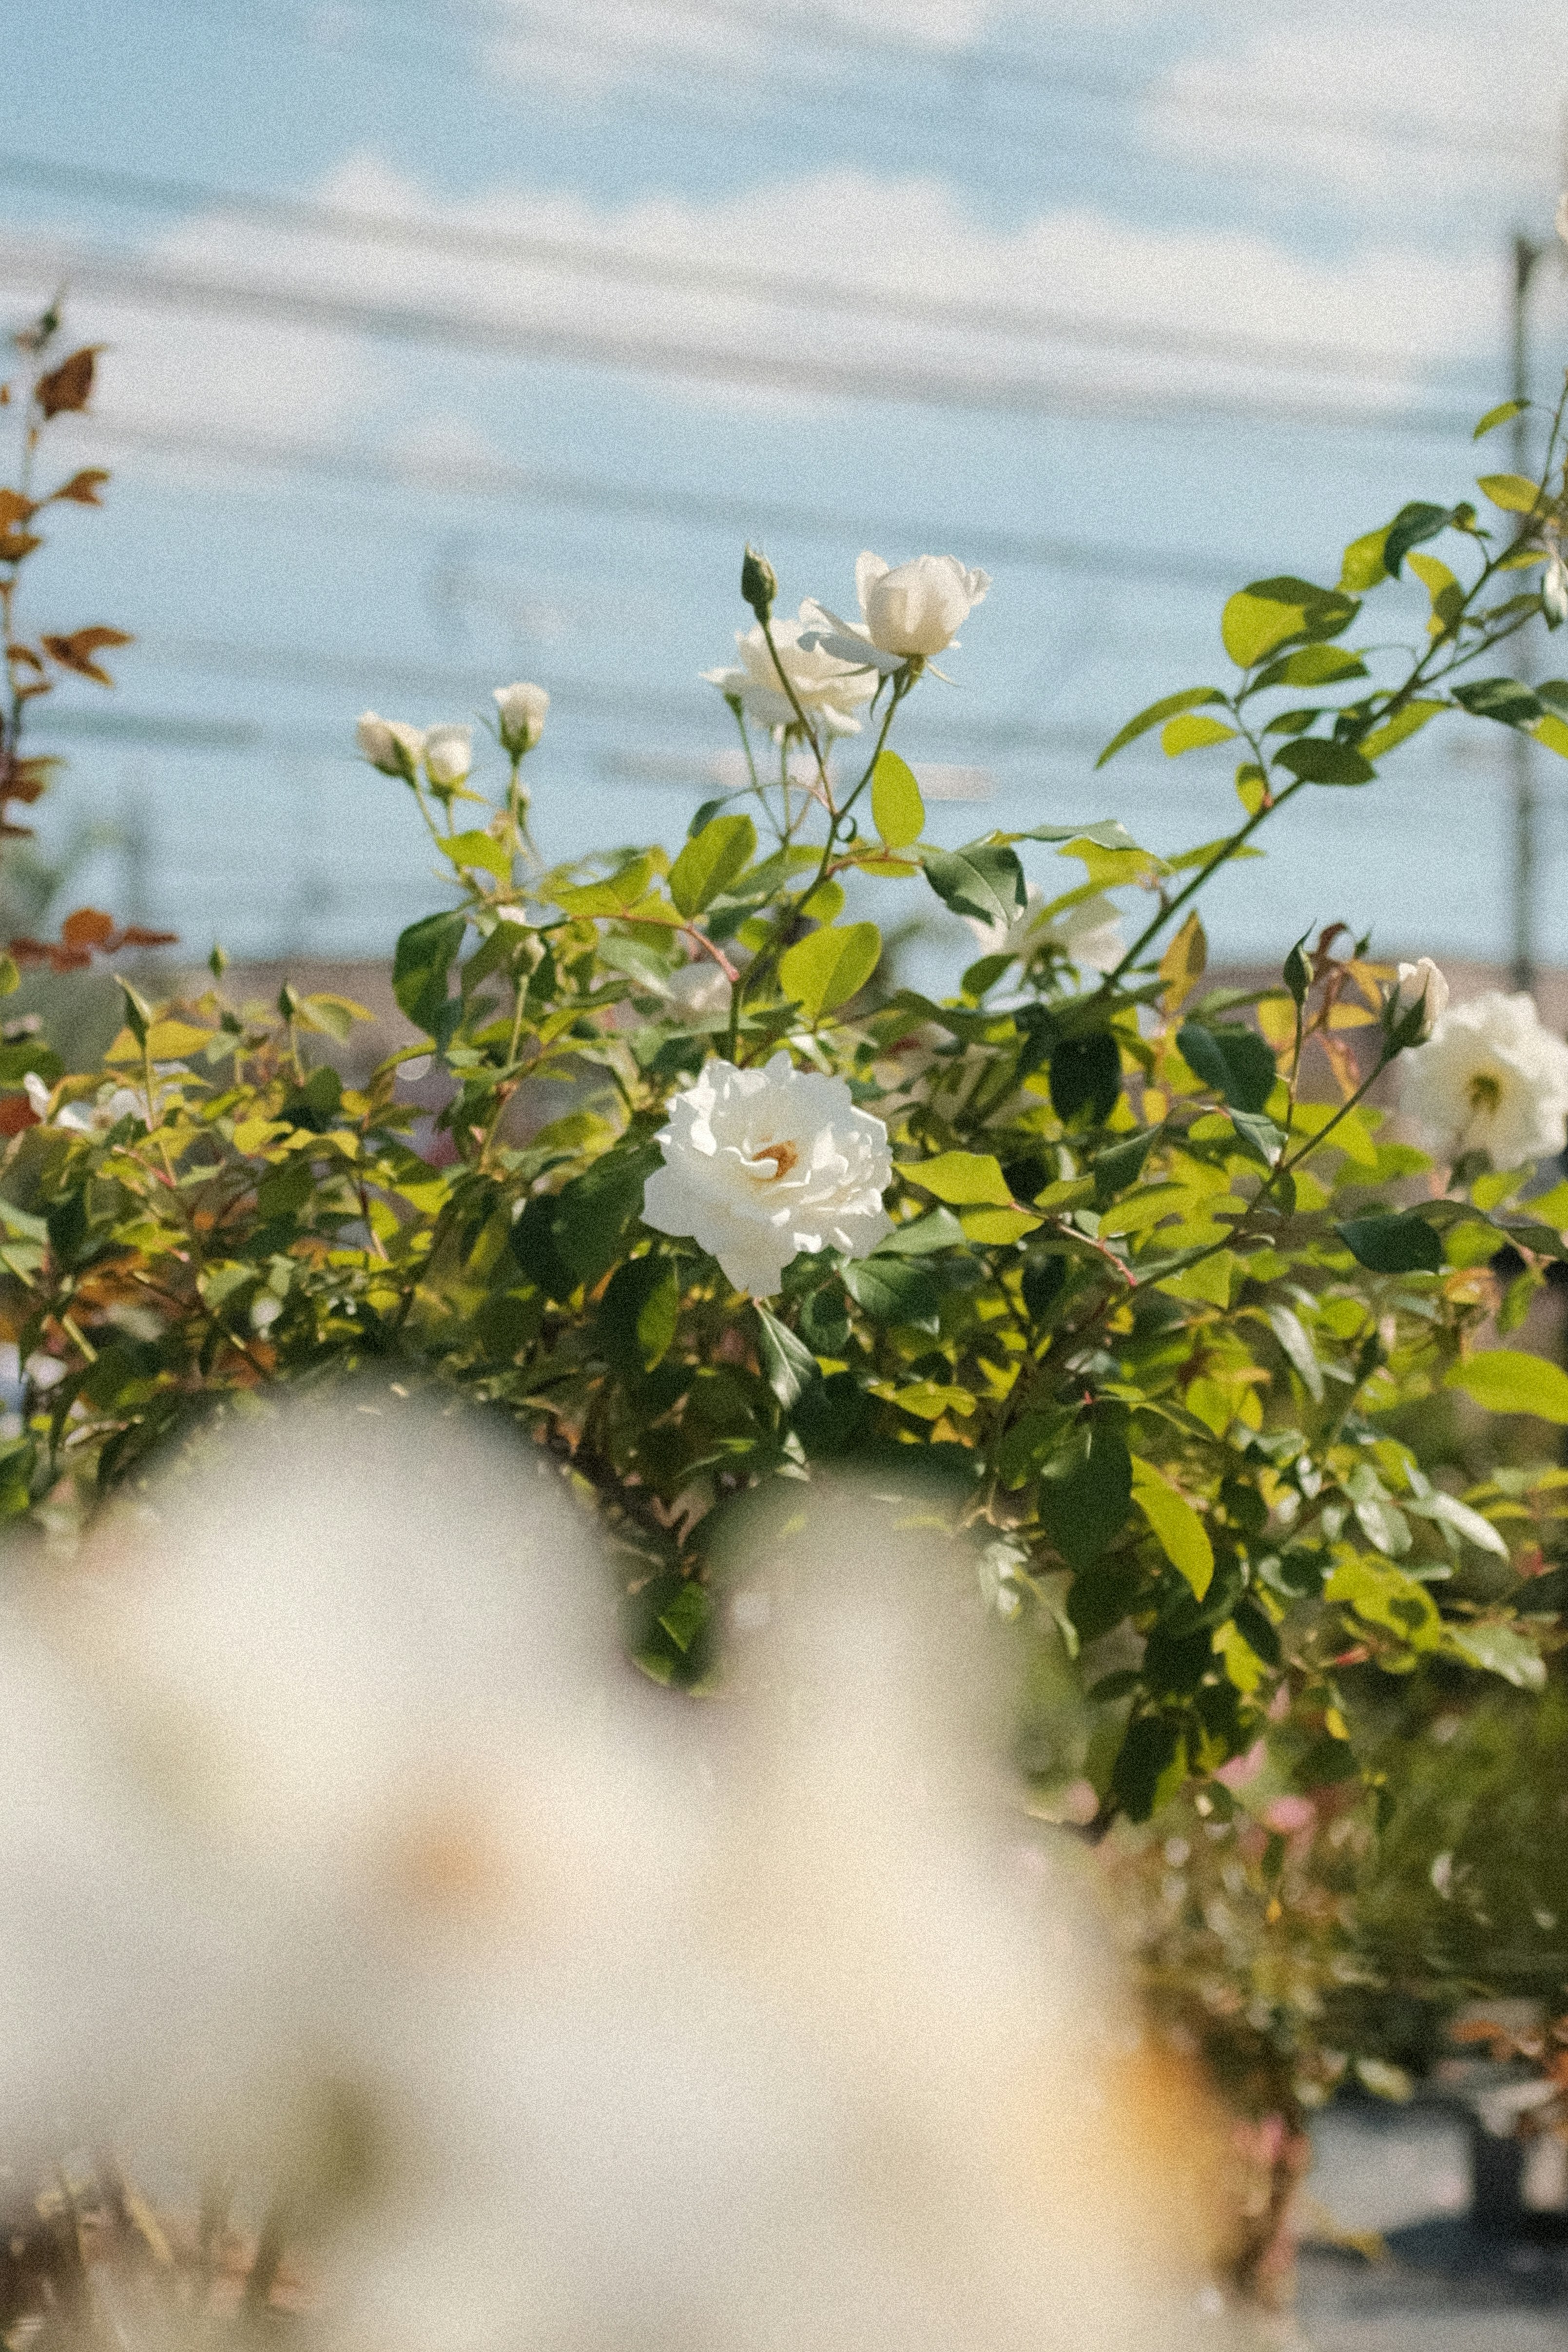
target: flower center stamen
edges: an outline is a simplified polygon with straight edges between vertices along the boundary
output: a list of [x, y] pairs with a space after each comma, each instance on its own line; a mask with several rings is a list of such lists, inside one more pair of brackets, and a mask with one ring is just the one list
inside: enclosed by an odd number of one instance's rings
[[798, 1163], [799, 1154], [797, 1148], [792, 1142], [786, 1140], [759, 1147], [753, 1156], [756, 1160], [772, 1160], [775, 1166], [776, 1178], [781, 1178], [789, 1174]]
[[1478, 1072], [1471, 1076], [1469, 1087], [1469, 1099], [1473, 1116], [1494, 1114], [1500, 1107], [1502, 1090], [1499, 1078], [1491, 1072]]

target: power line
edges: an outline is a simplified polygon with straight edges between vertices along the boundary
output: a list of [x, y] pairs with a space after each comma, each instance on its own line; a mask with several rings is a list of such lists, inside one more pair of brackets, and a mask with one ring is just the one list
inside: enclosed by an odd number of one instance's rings
[[298, 288], [190, 274], [155, 263], [37, 241], [0, 247], [0, 269], [105, 296], [211, 315], [257, 317], [390, 341], [674, 378], [967, 413], [1178, 423], [1227, 419], [1301, 429], [1371, 431], [1402, 437], [1439, 438], [1465, 430], [1469, 419], [1459, 411], [1356, 408], [1312, 401], [1270, 403], [1203, 391], [1152, 400], [1115, 381], [1055, 385], [1031, 376], [880, 363], [870, 366], [796, 352], [787, 357], [714, 348], [656, 334], [521, 325], [477, 313], [368, 301]]
[[246, 467], [276, 468], [353, 488], [429, 490], [520, 506], [545, 505], [720, 529], [746, 538], [777, 530], [839, 545], [856, 542], [928, 548], [961, 543], [970, 560], [1125, 581], [1145, 580], [1205, 588], [1229, 588], [1258, 570], [1257, 564], [1121, 544], [886, 516], [860, 519], [773, 499], [729, 498], [671, 488], [649, 488], [504, 462], [410, 453], [395, 457], [339, 445], [308, 444], [205, 433], [167, 433], [90, 418], [93, 439], [156, 456], [187, 457]]
[[1353, 367], [1361, 378], [1407, 377], [1403, 354], [1325, 344], [1282, 345], [1265, 338], [1202, 336], [1175, 327], [1153, 329], [1039, 307], [942, 300], [778, 272], [696, 264], [648, 252], [617, 251], [591, 240], [473, 229], [201, 182], [60, 163], [35, 155], [0, 153], [0, 183], [159, 211], [186, 210], [304, 236], [329, 236], [345, 242], [600, 278], [612, 282], [727, 295], [832, 315], [967, 330], [1050, 343], [1210, 359], [1235, 364], [1302, 371]]

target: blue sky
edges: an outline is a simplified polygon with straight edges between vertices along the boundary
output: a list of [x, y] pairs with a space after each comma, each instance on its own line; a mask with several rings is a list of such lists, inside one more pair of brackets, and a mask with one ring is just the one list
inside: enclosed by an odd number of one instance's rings
[[[727, 744], [727, 716], [696, 675], [728, 656], [742, 537], [765, 541], [788, 598], [851, 602], [854, 555], [950, 550], [995, 575], [946, 686], [923, 685], [904, 742], [918, 770], [982, 772], [988, 805], [933, 804], [934, 831], [1120, 815], [1159, 848], [1217, 833], [1235, 806], [1222, 754], [1090, 771], [1094, 746], [1155, 693], [1213, 673], [1225, 589], [1280, 569], [1333, 577], [1341, 544], [1416, 495], [1460, 495], [1476, 465], [1462, 425], [1503, 391], [1507, 242], [1516, 226], [1550, 233], [1568, 28], [1512, 0], [1211, 7], [1145, 0], [54, 0], [47, 11], [5, 2], [0, 121], [0, 302], [19, 320], [72, 264], [76, 331], [110, 344], [93, 418], [60, 436], [62, 460], [114, 466], [107, 513], [67, 515], [30, 591], [42, 626], [110, 617], [138, 632], [112, 700], [82, 686], [50, 716], [73, 768], [47, 824], [117, 817], [143, 843], [82, 877], [102, 901], [241, 952], [380, 950], [433, 888], [407, 803], [352, 761], [351, 721], [364, 704], [423, 721], [476, 713], [492, 684], [531, 676], [558, 698], [534, 781], [548, 846], [679, 834]], [[1258, 955], [1339, 914], [1396, 948], [1501, 953], [1509, 856], [1502, 744], [1455, 728], [1426, 736], [1369, 793], [1302, 795], [1259, 866], [1215, 904], [1216, 946]], [[1566, 772], [1544, 754], [1543, 945], [1568, 960]], [[235, 197], [275, 197], [405, 224], [402, 240], [328, 233], [319, 217], [235, 211]], [[1563, 296], [1554, 252], [1536, 313], [1542, 386], [1564, 354]]]

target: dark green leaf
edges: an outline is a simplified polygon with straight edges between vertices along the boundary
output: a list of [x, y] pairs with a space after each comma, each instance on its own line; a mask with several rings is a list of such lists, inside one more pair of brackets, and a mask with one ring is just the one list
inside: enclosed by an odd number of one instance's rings
[[1413, 548], [1436, 536], [1450, 523], [1453, 509], [1421, 502], [1406, 504], [1388, 529], [1383, 550], [1383, 566], [1391, 577], [1398, 578], [1405, 555]]
[[1121, 1055], [1115, 1037], [1110, 1031], [1103, 1031], [1061, 1040], [1051, 1052], [1049, 1066], [1051, 1101], [1057, 1115], [1066, 1123], [1086, 1110], [1093, 1124], [1103, 1124], [1113, 1113], [1121, 1090]]
[[31, 1073], [51, 1086], [62, 1074], [64, 1066], [59, 1057], [41, 1038], [34, 1037], [0, 1047], [0, 1087], [14, 1089], [20, 1087], [25, 1076]]
[[1264, 1114], [1248, 1111], [1232, 1107], [1229, 1114], [1239, 1138], [1250, 1155], [1270, 1170], [1276, 1166], [1285, 1149], [1287, 1137], [1275, 1122]]
[[820, 1375], [814, 1356], [799, 1336], [776, 1318], [761, 1301], [752, 1302], [758, 1323], [762, 1368], [769, 1388], [786, 1412], [790, 1411]]
[[1148, 1821], [1181, 1776], [1185, 1761], [1184, 1743], [1178, 1725], [1164, 1716], [1142, 1716], [1130, 1723], [1113, 1769], [1112, 1789], [1130, 1821], [1139, 1823]]
[[1336, 1224], [1335, 1231], [1359, 1262], [1375, 1273], [1390, 1274], [1441, 1271], [1445, 1261], [1441, 1237], [1416, 1212], [1370, 1215]]
[[449, 971], [462, 946], [467, 920], [462, 912], [452, 910], [427, 917], [404, 929], [396, 941], [392, 979], [393, 992], [400, 1008], [426, 1034], [434, 1034], [447, 1004]]
[[1069, 1267], [1067, 1257], [1060, 1254], [1038, 1254], [1026, 1260], [1021, 1279], [1023, 1303], [1032, 1326], [1038, 1328], [1049, 1323], [1052, 1311], [1065, 1289]]
[[1303, 737], [1286, 744], [1276, 755], [1276, 762], [1305, 783], [1344, 786], [1360, 785], [1372, 781], [1376, 772], [1369, 761], [1351, 746], [1319, 737]]
[[940, 1290], [930, 1271], [913, 1258], [890, 1255], [885, 1248], [843, 1267], [843, 1280], [851, 1297], [873, 1323], [907, 1325], [935, 1332], [939, 1327]]
[[1530, 688], [1508, 677], [1496, 677], [1458, 684], [1452, 688], [1454, 698], [1473, 715], [1488, 718], [1505, 725], [1520, 728], [1532, 723], [1543, 715], [1543, 703]]
[[607, 1272], [621, 1255], [625, 1230], [640, 1213], [646, 1178], [664, 1163], [658, 1145], [641, 1141], [614, 1147], [568, 1184], [555, 1199], [551, 1228], [559, 1255], [579, 1281], [592, 1284]]
[[938, 897], [955, 912], [990, 925], [1009, 926], [1026, 903], [1026, 887], [1021, 865], [1015, 850], [1005, 845], [976, 843], [954, 852], [928, 850], [923, 859], [926, 878]]
[[953, 1246], [963, 1246], [966, 1238], [960, 1222], [949, 1208], [941, 1205], [907, 1223], [900, 1224], [878, 1244], [877, 1256], [891, 1255], [919, 1255]]
[[1116, 1422], [1103, 1415], [1082, 1431], [1073, 1448], [1049, 1466], [1040, 1482], [1040, 1517], [1052, 1543], [1071, 1566], [1081, 1570], [1094, 1561], [1128, 1519], [1132, 1497], [1132, 1466], [1124, 1434]]
[[1309, 929], [1292, 947], [1286, 957], [1282, 971], [1283, 981], [1298, 1010], [1302, 1009], [1311, 983], [1311, 968], [1302, 950], [1312, 933]]
[[[1115, 1144], [1098, 1155], [1092, 1165], [1095, 1209], [1101, 1212], [1138, 1182], [1153, 1145], [1158, 1139], [1159, 1129], [1150, 1129]], [[1043, 1184], [1032, 1188], [1037, 1192], [1044, 1189]]]
[[1177, 1048], [1194, 1073], [1233, 1108], [1251, 1113], [1263, 1113], [1277, 1077], [1273, 1053], [1258, 1033], [1239, 1025], [1215, 1026], [1188, 1021], [1177, 1031]]
[[595, 1327], [599, 1344], [608, 1360], [624, 1372], [651, 1371], [662, 1360], [675, 1337], [681, 1291], [674, 1266], [668, 1260], [650, 1255], [622, 1263], [613, 1275], [599, 1307]]

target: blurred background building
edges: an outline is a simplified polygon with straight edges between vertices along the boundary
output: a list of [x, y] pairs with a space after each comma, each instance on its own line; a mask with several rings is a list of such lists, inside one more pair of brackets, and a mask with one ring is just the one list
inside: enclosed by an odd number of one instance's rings
[[[1229, 588], [1282, 570], [1333, 580], [1342, 545], [1416, 497], [1450, 500], [1511, 457], [1503, 433], [1478, 458], [1469, 426], [1511, 389], [1517, 236], [1542, 247], [1527, 300], [1531, 387], [1551, 398], [1568, 349], [1562, 249], [1553, 239], [1568, 19], [1517, 0], [1327, 0], [1308, 16], [1280, 0], [59, 0], [28, 10], [11, 0], [0, 79], [0, 315], [16, 324], [66, 284], [74, 339], [108, 344], [92, 416], [55, 428], [56, 456], [115, 468], [107, 517], [66, 516], [30, 589], [43, 626], [110, 619], [138, 631], [113, 698], [82, 684], [37, 715], [37, 738], [73, 763], [44, 821], [48, 844], [107, 824], [77, 893], [245, 957], [372, 955], [432, 899], [426, 858], [407, 799], [354, 761], [351, 722], [365, 703], [423, 722], [478, 714], [497, 682], [537, 677], [556, 698], [534, 790], [547, 849], [681, 833], [694, 803], [733, 777], [729, 716], [697, 674], [729, 656], [742, 539], [767, 545], [787, 599], [852, 605], [854, 555], [951, 550], [996, 576], [946, 685], [923, 688], [904, 737], [941, 834], [1119, 814], [1159, 849], [1210, 837], [1236, 809], [1222, 752], [1166, 763], [1149, 739], [1097, 778], [1092, 756], [1122, 719], [1162, 690], [1222, 673], [1217, 612]], [[1541, 961], [1568, 961], [1568, 768], [1537, 750], [1523, 778], [1508, 731], [1434, 726], [1372, 792], [1305, 794], [1255, 866], [1213, 893], [1217, 950], [1245, 959], [1338, 915], [1387, 947], [1506, 961], [1515, 930], [1513, 805], [1522, 782], [1539, 801], [1531, 899]]]

